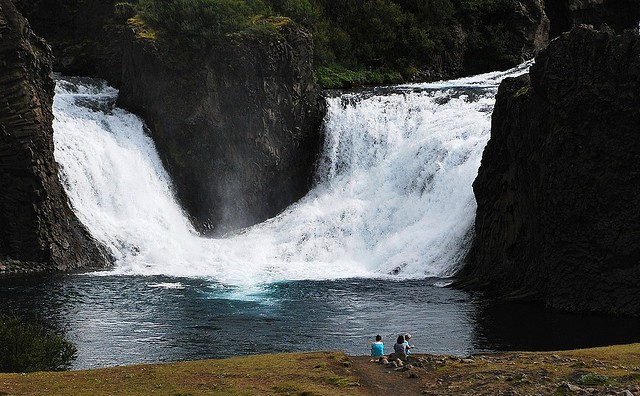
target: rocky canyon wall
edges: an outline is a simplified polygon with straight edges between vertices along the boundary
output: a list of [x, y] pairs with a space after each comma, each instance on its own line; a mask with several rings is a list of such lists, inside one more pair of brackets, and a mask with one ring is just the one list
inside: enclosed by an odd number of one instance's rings
[[467, 286], [488, 288], [504, 296], [539, 299], [556, 309], [604, 313], [640, 315], [640, 161], [640, 38], [636, 32], [629, 31], [620, 36], [609, 30], [597, 31], [582, 25], [554, 41], [537, 58], [528, 75], [504, 81], [500, 87], [493, 115], [491, 138], [485, 150], [474, 190], [478, 206], [475, 227], [475, 238], [466, 267], [460, 273]]
[[580, 24], [589, 24], [598, 29], [602, 24], [606, 24], [619, 34], [626, 30], [637, 27], [640, 20], [640, 2], [633, 0], [557, 0], [557, 1], [545, 1], [545, 11], [551, 22], [550, 37], [554, 38]]
[[65, 75], [89, 76], [107, 79], [112, 86], [119, 86], [121, 76], [122, 38], [127, 18], [133, 16], [132, 6], [125, 2], [118, 3], [111, 0], [14, 0], [19, 12], [27, 18], [36, 35], [45, 39], [52, 49], [54, 70]]
[[319, 150], [321, 124], [324, 113], [324, 102], [315, 81], [312, 65], [312, 37], [296, 24], [292, 22], [282, 25], [276, 35], [237, 35], [199, 55], [195, 62], [184, 61], [166, 52], [162, 56], [157, 41], [131, 36], [124, 50], [122, 85], [120, 91], [119, 104], [145, 117], [160, 155], [173, 180], [178, 197], [199, 232], [217, 235], [259, 222], [275, 215], [305, 194], [310, 186], [315, 161]]
[[67, 197], [59, 181], [57, 166], [53, 156], [52, 102], [54, 91], [54, 84], [51, 74], [51, 52], [46, 43], [34, 35], [25, 19], [19, 14], [10, 0], [0, 0], [0, 62], [2, 69], [0, 79], [0, 271], [64, 270], [83, 267], [101, 267], [107, 263], [103, 252], [81, 224], [68, 206]]

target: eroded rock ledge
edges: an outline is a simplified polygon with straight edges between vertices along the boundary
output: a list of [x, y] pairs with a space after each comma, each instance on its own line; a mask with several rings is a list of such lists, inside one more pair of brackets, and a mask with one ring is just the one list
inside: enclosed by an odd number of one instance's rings
[[18, 13], [11, 0], [0, 0], [0, 62], [2, 69], [0, 77], [0, 271], [66, 270], [83, 267], [100, 267], [106, 264], [105, 256], [68, 206], [67, 197], [58, 179], [57, 166], [53, 156], [52, 102], [54, 91], [54, 83], [51, 76], [51, 53], [45, 42], [33, 34], [26, 20]]
[[636, 32], [629, 31], [619, 37], [609, 30], [597, 31], [582, 25], [551, 42], [547, 50], [540, 53], [528, 75], [506, 80], [500, 86], [492, 121], [492, 136], [485, 150], [474, 189], [478, 205], [474, 241], [467, 264], [460, 275], [467, 285], [482, 286], [499, 294], [519, 298], [537, 298], [557, 309], [617, 314], [640, 315], [640, 178], [640, 38]]

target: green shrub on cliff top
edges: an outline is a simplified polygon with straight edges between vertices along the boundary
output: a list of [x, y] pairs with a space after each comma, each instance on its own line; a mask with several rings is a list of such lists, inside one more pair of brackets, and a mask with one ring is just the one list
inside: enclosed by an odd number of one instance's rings
[[142, 19], [151, 27], [159, 32], [164, 39], [178, 41], [196, 48], [203, 48], [212, 42], [218, 41], [228, 33], [236, 32], [247, 26], [251, 18], [256, 15], [268, 13], [269, 9], [262, 0], [139, 0], [139, 12]]
[[[454, 68], [460, 66], [446, 63], [454, 61], [461, 46], [467, 48], [464, 57], [466, 71], [475, 73], [513, 66], [516, 61], [507, 52], [508, 33], [505, 24], [514, 13], [512, 0], [360, 0], [356, 1], [334, 0], [139, 0], [137, 7], [139, 18], [162, 40], [172, 48], [172, 56], [176, 57], [176, 49], [185, 53], [179, 58], [198, 59], [200, 51], [234, 33], [242, 31], [253, 35], [274, 34], [274, 26], [263, 22], [274, 16], [289, 18], [303, 25], [313, 34], [315, 67], [327, 70], [337, 67], [361, 73], [380, 74], [390, 70], [396, 72]], [[336, 74], [344, 74], [342, 70], [336, 70]]]
[[328, 89], [350, 88], [368, 85], [378, 85], [399, 83], [402, 82], [402, 76], [396, 72], [386, 72], [367, 70], [354, 71], [338, 66], [331, 67], [319, 67], [316, 72], [317, 79], [321, 86]]
[[16, 316], [0, 315], [0, 372], [62, 371], [69, 368], [71, 362], [75, 359], [77, 350], [75, 346], [59, 335], [48, 331], [41, 324], [31, 323], [26, 323]]

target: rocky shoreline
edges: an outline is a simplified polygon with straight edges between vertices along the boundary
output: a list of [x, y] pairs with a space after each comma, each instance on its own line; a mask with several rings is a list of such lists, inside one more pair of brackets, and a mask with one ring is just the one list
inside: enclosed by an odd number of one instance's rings
[[640, 343], [579, 350], [544, 352], [510, 352], [474, 355], [465, 357], [442, 355], [415, 355], [415, 363], [398, 368], [389, 368], [371, 361], [369, 356], [348, 356], [338, 351], [258, 355], [198, 361], [140, 365], [53, 373], [48, 372], [0, 374], [0, 392], [8, 394], [35, 395], [55, 394], [61, 396], [78, 394], [78, 389], [93, 395], [138, 395], [152, 392], [162, 394], [242, 394], [265, 395], [282, 394], [339, 396], [344, 395], [470, 395], [518, 396], [533, 395], [568, 396], [572, 395], [609, 396], [640, 396]]
[[350, 357], [354, 368], [362, 373], [361, 384], [375, 390], [372, 394], [385, 394], [394, 393], [393, 388], [407, 390], [405, 394], [442, 395], [458, 394], [467, 395], [604, 395], [637, 396], [640, 392], [640, 367], [637, 353], [639, 344], [569, 351], [541, 352], [510, 352], [472, 355], [464, 357], [440, 355], [417, 355], [399, 368], [370, 362], [367, 357]]

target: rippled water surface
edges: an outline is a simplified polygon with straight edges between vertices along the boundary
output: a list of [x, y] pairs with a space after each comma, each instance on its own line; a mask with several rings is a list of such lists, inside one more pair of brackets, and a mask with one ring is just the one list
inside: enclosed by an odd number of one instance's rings
[[519, 305], [512, 307], [492, 304], [468, 293], [434, 286], [435, 279], [414, 280], [401, 282], [366, 279], [322, 281], [290, 281], [255, 287], [251, 290], [228, 287], [207, 279], [177, 278], [158, 276], [103, 276], [74, 274], [0, 278], [0, 304], [5, 312], [12, 311], [29, 318], [37, 318], [64, 333], [78, 348], [78, 358], [73, 365], [75, 369], [149, 362], [175, 361], [277, 352], [321, 350], [342, 350], [354, 355], [369, 354], [369, 344], [376, 334], [383, 334], [387, 353], [391, 352], [393, 341], [399, 333], [411, 332], [419, 353], [466, 355], [473, 352], [503, 350], [547, 350], [638, 341], [637, 329], [640, 324], [637, 320], [554, 314], [534, 306]]

